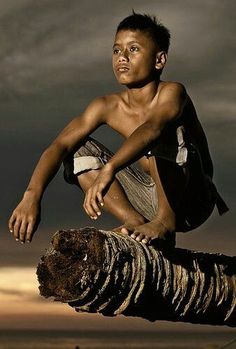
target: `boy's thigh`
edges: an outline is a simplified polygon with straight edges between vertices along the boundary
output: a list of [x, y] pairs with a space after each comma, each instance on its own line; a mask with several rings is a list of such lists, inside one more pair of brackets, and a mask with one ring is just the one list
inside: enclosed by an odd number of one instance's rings
[[198, 154], [194, 154], [194, 156], [189, 155], [189, 159], [185, 166], [179, 166], [176, 162], [155, 156], [155, 160], [157, 165], [158, 171], [163, 188], [169, 203], [176, 215], [176, 231], [185, 232], [192, 230], [198, 227], [208, 219], [214, 208], [216, 201], [216, 189], [211, 179], [204, 174]]
[[151, 176], [140, 170], [134, 166], [129, 166], [116, 174], [117, 179], [121, 185], [129, 201], [136, 210], [149, 221], [152, 220], [156, 213], [158, 205], [156, 186]]
[[91, 137], [88, 137], [84, 142], [74, 153], [70, 153], [63, 161], [64, 169], [64, 178], [67, 183], [79, 185], [77, 177], [82, 173], [92, 170], [99, 169], [112, 157], [113, 153], [100, 143]]
[[[118, 172], [116, 177], [123, 189], [128, 199], [134, 208], [147, 219], [151, 220], [155, 214], [157, 207], [157, 197], [155, 184], [151, 177], [146, 173], [140, 170], [135, 165], [131, 165]], [[90, 137], [88, 137], [78, 150], [68, 156], [64, 161], [64, 178], [67, 183], [79, 185], [78, 178], [77, 178], [80, 174], [94, 169], [98, 169], [105, 165], [114, 154], [101, 143]]]
[[198, 227], [206, 221], [212, 213], [214, 209], [216, 202], [217, 192], [215, 186], [210, 178], [201, 172], [190, 168], [188, 181], [181, 201], [180, 202], [180, 209], [177, 216], [177, 229], [180, 231], [186, 232], [194, 229]]
[[204, 178], [194, 180], [192, 179], [186, 189], [183, 199], [182, 207], [182, 211], [179, 215], [179, 220], [178, 227], [180, 231], [189, 231], [198, 227], [202, 224], [209, 218], [213, 211], [216, 203], [216, 192], [214, 184], [206, 177]]

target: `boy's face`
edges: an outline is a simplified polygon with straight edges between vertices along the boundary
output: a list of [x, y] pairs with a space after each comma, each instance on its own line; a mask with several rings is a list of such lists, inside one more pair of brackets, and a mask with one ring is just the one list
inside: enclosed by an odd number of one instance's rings
[[153, 41], [150, 37], [148, 33], [143, 32], [139, 30], [121, 30], [116, 34], [113, 49], [113, 55], [112, 60], [114, 73], [119, 83], [128, 86], [139, 86], [148, 82], [155, 79], [156, 61], [157, 54], [159, 50]]

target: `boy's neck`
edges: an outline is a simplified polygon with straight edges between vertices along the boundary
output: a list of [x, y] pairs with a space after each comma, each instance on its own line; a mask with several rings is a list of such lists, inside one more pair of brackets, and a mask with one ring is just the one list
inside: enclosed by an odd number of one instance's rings
[[141, 87], [137, 87], [127, 88], [127, 101], [130, 107], [133, 108], [137, 108], [144, 107], [150, 105], [156, 96], [160, 80], [154, 80]]

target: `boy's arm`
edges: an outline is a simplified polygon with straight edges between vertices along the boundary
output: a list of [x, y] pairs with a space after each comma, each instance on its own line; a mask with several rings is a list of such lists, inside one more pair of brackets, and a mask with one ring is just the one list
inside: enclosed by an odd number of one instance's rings
[[181, 84], [175, 83], [171, 83], [161, 89], [155, 109], [150, 116], [148, 120], [136, 129], [123, 144], [121, 147], [106, 165], [102, 169], [99, 176], [96, 180], [91, 188], [87, 191], [84, 205], [87, 211], [96, 215], [98, 211], [97, 201], [103, 206], [103, 198], [102, 193], [107, 186], [111, 183], [115, 173], [141, 157], [144, 151], [160, 136], [161, 132], [167, 123], [181, 115], [186, 101], [186, 93], [185, 89]]
[[92, 132], [100, 125], [104, 122], [105, 102], [103, 98], [98, 98], [90, 104], [82, 115], [72, 120], [45, 151], [43, 153], [34, 171], [30, 181], [21, 201], [12, 214], [9, 221], [9, 229], [13, 234], [16, 240], [20, 240], [22, 242], [31, 241], [33, 234], [37, 228], [40, 218], [40, 203], [44, 192], [47, 186], [59, 169], [64, 158], [69, 153], [87, 136]]

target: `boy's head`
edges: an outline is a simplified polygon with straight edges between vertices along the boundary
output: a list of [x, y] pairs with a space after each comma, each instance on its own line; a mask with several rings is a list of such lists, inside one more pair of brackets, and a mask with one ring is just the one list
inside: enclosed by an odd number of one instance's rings
[[168, 29], [162, 24], [157, 20], [155, 16], [153, 16], [138, 14], [133, 11], [133, 14], [127, 17], [120, 22], [117, 28], [116, 34], [117, 33], [122, 30], [131, 30], [133, 31], [138, 30], [149, 35], [149, 36], [158, 47], [160, 51], [165, 51], [167, 54], [169, 49], [170, 43], [170, 33]]
[[170, 34], [167, 28], [166, 28], [153, 17], [146, 15], [136, 14], [134, 11], [132, 15], [127, 17], [118, 25], [115, 38], [115, 42], [113, 48], [113, 67], [117, 80], [122, 84], [129, 86], [140, 86], [151, 80], [159, 78], [165, 64], [170, 41]]

